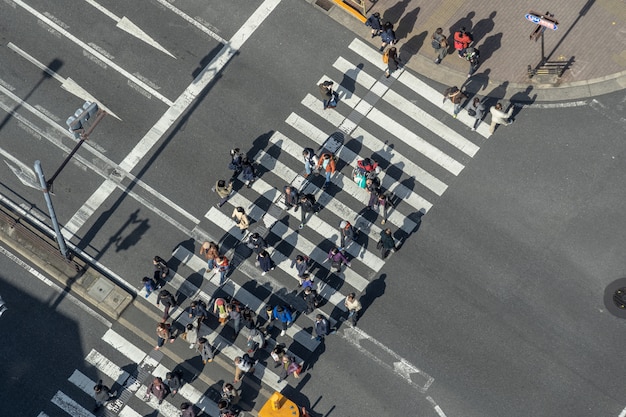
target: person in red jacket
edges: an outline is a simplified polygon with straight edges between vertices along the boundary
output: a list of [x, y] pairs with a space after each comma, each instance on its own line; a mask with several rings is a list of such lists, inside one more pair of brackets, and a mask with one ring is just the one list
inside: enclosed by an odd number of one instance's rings
[[460, 30], [454, 33], [454, 47], [457, 51], [460, 58], [464, 58], [465, 49], [469, 47], [472, 41], [471, 35], [466, 31], [465, 27], [462, 27]]

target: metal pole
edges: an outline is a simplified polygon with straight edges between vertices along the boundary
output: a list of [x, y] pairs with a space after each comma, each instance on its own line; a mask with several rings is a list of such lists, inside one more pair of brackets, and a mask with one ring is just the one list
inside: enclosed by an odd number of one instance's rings
[[46, 187], [51, 193], [52, 191], [54, 181], [73, 156], [78, 150], [82, 146], [83, 142], [89, 139], [89, 136], [102, 119], [108, 114], [101, 110], [99, 110], [95, 120], [86, 132], [82, 133], [80, 139], [73, 149], [50, 179], [46, 183]]
[[56, 236], [56, 239], [61, 253], [67, 260], [71, 259], [71, 257], [68, 250], [63, 236], [60, 229], [55, 213], [54, 209], [48, 189], [44, 174], [39, 159], [34, 164], [34, 169], [38, 176], [44, 195], [45, 200], [48, 207], [49, 213]]

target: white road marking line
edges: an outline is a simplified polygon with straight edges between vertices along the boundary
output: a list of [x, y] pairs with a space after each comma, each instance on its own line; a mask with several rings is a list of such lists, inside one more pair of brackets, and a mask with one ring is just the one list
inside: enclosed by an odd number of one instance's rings
[[[156, 123], [137, 144], [119, 165], [123, 172], [131, 172], [137, 165], [188, 108], [196, 98], [217, 75], [238, 51], [238, 50], [280, 2], [280, 0], [265, 0], [255, 11], [246, 22], [235, 34], [229, 43], [223, 47], [217, 55], [192, 82]], [[72, 217], [68, 223], [72, 224], [73, 233], [77, 232], [82, 226], [104, 202], [112, 192], [112, 188], [105, 181], [98, 190], [96, 190], [88, 201], [90, 205], [88, 211], [79, 209], [76, 214], [77, 218]]]
[[126, 340], [126, 339], [110, 328], [102, 337], [102, 340], [109, 344], [129, 359], [135, 364], [139, 364], [143, 361], [146, 356], [145, 352]]
[[68, 414], [73, 417], [94, 417], [94, 415], [88, 411], [75, 401], [62, 392], [58, 391], [52, 398], [51, 402], [56, 405]]
[[99, 107], [106, 111], [110, 115], [121, 121], [121, 118], [113, 112], [113, 111], [104, 105], [92, 95], [70, 78], [69, 77], [65, 79], [32, 56], [14, 44], [9, 42], [7, 46], [19, 55], [39, 68], [47, 73], [61, 83], [61, 87], [70, 93], [84, 100], [97, 103]]
[[626, 408], [624, 408], [621, 412], [618, 417], [626, 417]]
[[16, 4], [70, 40], [97, 58], [134, 83], [139, 86], [147, 92], [169, 106], [174, 105], [171, 101], [141, 80], [118, 65], [98, 51], [86, 43], [77, 38], [55, 22], [43, 14], [39, 12], [21, 0], [11, 0]]
[[0, 246], [0, 252], [8, 258], [54, 290], [70, 301], [89, 315], [97, 320], [109, 329], [113, 324], [104, 317], [78, 299], [68, 291], [62, 288], [49, 279], [11, 252], [2, 246]]
[[225, 44], [226, 40], [221, 37], [214, 32], [210, 30], [202, 24], [195, 19], [189, 16], [179, 9], [174, 6], [169, 1], [165, 0], [156, 0], [159, 4], [173, 12], [180, 17], [192, 25], [220, 43]]
[[147, 34], [125, 16], [121, 18], [116, 15], [112, 12], [101, 5], [94, 0], [83, 0], [116, 22], [116, 26], [133, 36], [175, 59], [177, 58], [155, 40]]

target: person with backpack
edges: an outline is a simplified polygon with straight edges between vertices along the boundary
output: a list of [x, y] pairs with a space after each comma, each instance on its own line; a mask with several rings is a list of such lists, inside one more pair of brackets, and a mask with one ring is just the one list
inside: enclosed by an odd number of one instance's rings
[[443, 28], [437, 28], [433, 34], [431, 38], [431, 44], [433, 48], [437, 54], [437, 58], [434, 60], [435, 64], [440, 64], [445, 56], [447, 55], [448, 51], [448, 43], [447, 39], [443, 34]]
[[148, 277], [143, 277], [141, 282], [146, 292], [145, 298], [148, 298], [152, 292], [153, 292], [158, 288], [156, 282], [152, 279]]
[[287, 184], [284, 188], [284, 195], [285, 195], [284, 199], [286, 207], [286, 210], [290, 210], [293, 207], [295, 207], [295, 212], [297, 212], [298, 208], [299, 195], [297, 190], [293, 187]]
[[329, 108], [335, 108], [337, 104], [337, 98], [338, 96], [336, 92], [334, 92], [332, 87], [334, 83], [329, 80], [327, 80], [318, 85], [319, 89], [323, 102], [323, 109], [325, 110]]
[[235, 372], [234, 383], [238, 383], [241, 379], [243, 375], [247, 373], [254, 374], [255, 370], [254, 366], [255, 362], [248, 354], [244, 354], [242, 357], [238, 356], [234, 359], [235, 368]]
[[224, 205], [231, 195], [233, 187], [232, 184], [232, 180], [227, 183], [224, 179], [219, 179], [216, 183], [213, 189], [219, 196], [220, 200], [217, 204], [217, 207], [220, 208]]
[[308, 214], [310, 213], [317, 214], [316, 205], [316, 200], [314, 194], [305, 194], [300, 197], [299, 205], [301, 209], [301, 224], [299, 225], [299, 229], [302, 229], [306, 223]]
[[395, 32], [391, 23], [387, 21], [385, 23], [381, 34], [382, 44], [379, 50], [382, 52], [386, 46], [397, 43], [397, 40]]
[[377, 245], [381, 252], [381, 258], [384, 259], [388, 256], [390, 251], [396, 251], [397, 249], [394, 238], [393, 238], [391, 230], [388, 228], [380, 232], [380, 239]]
[[369, 16], [365, 23], [365, 25], [371, 28], [371, 37], [373, 38], [380, 35], [382, 31], [383, 26], [382, 25], [381, 17], [379, 12], [375, 12]]
[[226, 301], [222, 298], [217, 298], [214, 303], [213, 308], [213, 313], [217, 316], [221, 326], [224, 326], [228, 320], [229, 314], [227, 309], [227, 305]]
[[267, 248], [267, 244], [264, 238], [260, 236], [259, 232], [253, 232], [248, 238], [246, 244], [248, 248], [252, 250], [255, 254], [259, 254]]
[[356, 238], [358, 233], [356, 229], [352, 226], [350, 222], [346, 220], [342, 220], [340, 224], [340, 250], [345, 250], [354, 242]]
[[278, 320], [281, 326], [281, 331], [280, 336], [284, 336], [289, 325], [293, 322], [293, 318], [292, 313], [289, 307], [280, 305], [276, 305], [273, 310], [273, 317]]
[[314, 150], [310, 148], [305, 148], [302, 153], [303, 158], [304, 162], [305, 171], [304, 178], [308, 178], [312, 174], [313, 168], [317, 165], [318, 159], [314, 152]]
[[331, 176], [335, 173], [336, 167], [335, 158], [333, 154], [329, 153], [323, 153], [317, 164], [317, 169], [325, 171], [325, 181], [323, 189], [326, 189], [330, 184], [331, 180]]
[[390, 49], [386, 51], [383, 55], [383, 62], [387, 64], [387, 68], [385, 71], [385, 78], [389, 78], [392, 73], [399, 68], [400, 64], [400, 60], [399, 56], [395, 47], [391, 47]]
[[327, 259], [324, 262], [331, 260], [331, 269], [334, 268], [336, 269], [335, 273], [340, 273], [342, 265], [344, 264], [348, 267], [352, 266], [351, 265], [347, 258], [344, 255], [336, 246], [329, 251]]
[[263, 271], [260, 275], [265, 276], [267, 272], [268, 272], [275, 269], [275, 265], [271, 258], [269, 253], [265, 250], [263, 250], [258, 254], [257, 259], [258, 265], [261, 269]]
[[454, 104], [453, 118], [457, 118], [457, 116], [461, 109], [462, 103], [468, 98], [457, 86], [453, 86], [446, 89], [443, 93], [444, 96], [443, 101], [444, 104], [447, 98]]
[[230, 149], [230, 161], [227, 168], [234, 172], [232, 176], [231, 175], [230, 182], [231, 182], [241, 174], [242, 167], [243, 155], [239, 149], [240, 148]]
[[457, 51], [460, 58], [464, 58], [465, 49], [469, 47], [472, 41], [471, 35], [467, 32], [465, 27], [461, 27], [461, 29], [454, 33], [454, 47]]
[[164, 307], [163, 322], [165, 322], [169, 316], [169, 312], [171, 308], [176, 306], [177, 302], [175, 298], [169, 291], [164, 289], [160, 291], [157, 299], [156, 304], [158, 306], [162, 303]]
[[471, 131], [475, 131], [481, 122], [485, 115], [486, 109], [484, 104], [482, 103], [480, 98], [475, 97], [472, 102], [469, 109], [467, 110], [469, 115], [475, 118], [475, 121]]
[[467, 78], [470, 78], [475, 72], [478, 68], [480, 64], [479, 57], [479, 50], [473, 47], [467, 47], [464, 52], [464, 58], [468, 61], [470, 66], [468, 71]]

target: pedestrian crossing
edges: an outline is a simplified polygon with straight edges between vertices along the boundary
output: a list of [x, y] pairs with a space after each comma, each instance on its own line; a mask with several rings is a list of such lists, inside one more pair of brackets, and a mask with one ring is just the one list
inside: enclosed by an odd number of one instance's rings
[[[449, 186], [476, 154], [489, 134], [486, 124], [481, 124], [476, 132], [468, 132], [475, 120], [463, 110], [455, 121], [447, 116], [452, 114], [452, 103], [442, 101], [442, 94], [405, 69], [400, 69], [387, 78], [383, 76], [384, 67], [377, 49], [356, 38], [319, 80], [333, 79], [340, 99], [336, 109], [324, 111], [319, 97], [304, 93], [299, 105], [290, 111], [283, 124], [271, 133], [263, 149], [254, 149], [250, 154], [260, 174], [257, 180], [233, 193], [223, 208], [212, 206], [207, 210], [201, 225], [205, 237], [220, 243], [222, 253], [229, 257], [234, 268], [223, 285], [219, 285], [219, 276], [207, 268], [206, 260], [196, 254], [200, 243], [196, 235], [195, 247], [180, 245], [173, 250], [170, 260], [174, 266], [165, 288], [189, 300], [203, 299], [211, 310], [214, 297], [233, 297], [262, 317], [267, 305], [290, 304], [298, 314], [283, 336], [274, 331], [265, 350], [270, 349], [277, 343], [284, 343], [291, 355], [306, 366], [307, 359], [320, 345], [313, 332], [314, 317], [319, 312], [329, 317], [333, 326], [342, 326], [346, 313], [344, 302], [347, 293], [365, 294], [371, 282], [378, 277], [387, 261], [381, 259], [375, 244], [385, 228], [390, 227], [398, 244], [410, 238], [419, 227], [422, 216], [432, 210]], [[176, 399], [169, 396], [159, 405], [154, 398], [147, 402], [143, 398], [151, 378], [165, 376], [173, 367], [151, 343], [132, 341], [111, 329], [102, 336], [103, 348], [93, 348], [87, 353], [83, 366], [68, 377], [69, 388], [59, 389], [50, 402], [69, 416], [92, 417], [94, 372], [110, 387], [119, 391], [117, 397], [107, 407], [110, 412], [123, 417], [147, 416], [153, 410], [164, 416], [180, 416], [180, 402], [187, 401], [211, 415], [217, 415], [216, 399], [208, 395], [210, 388], [200, 379], [185, 383]], [[386, 223], [382, 225], [380, 213], [365, 209], [369, 194], [357, 185], [352, 176], [356, 161], [371, 156], [383, 169], [379, 176], [383, 188], [394, 197]], [[320, 152], [329, 147], [329, 137], [335, 141], [338, 168], [328, 189], [323, 188], [323, 175], [304, 177], [303, 148], [308, 147]], [[304, 314], [304, 304], [292, 260], [299, 254], [309, 256], [314, 263], [310, 271], [323, 302], [312, 314]], [[233, 342], [225, 328], [205, 325], [204, 335], [228, 365], [245, 351], [245, 331]], [[327, 260], [328, 251], [340, 242], [339, 222], [348, 220], [361, 231], [359, 239], [344, 250], [352, 264], [335, 273]], [[303, 229], [299, 229], [301, 213], [285, 209], [282, 190], [288, 183], [304, 194], [314, 194], [321, 209], [317, 215], [310, 215]], [[269, 244], [268, 251], [277, 268], [264, 275], [255, 264], [255, 255], [245, 247], [245, 238], [257, 230]], [[272, 390], [282, 391], [289, 382], [278, 380], [278, 373], [266, 352], [255, 368], [255, 377]], [[242, 232], [230, 217], [232, 209], [243, 206], [252, 222], [250, 230]], [[182, 328], [191, 321], [183, 309], [187, 304], [170, 311], [177, 327]], [[137, 301], [149, 303], [157, 316], [155, 292], [147, 297], [142, 289]], [[186, 356], [199, 356], [193, 349]], [[50, 416], [47, 410], [40, 413], [40, 417]]]

